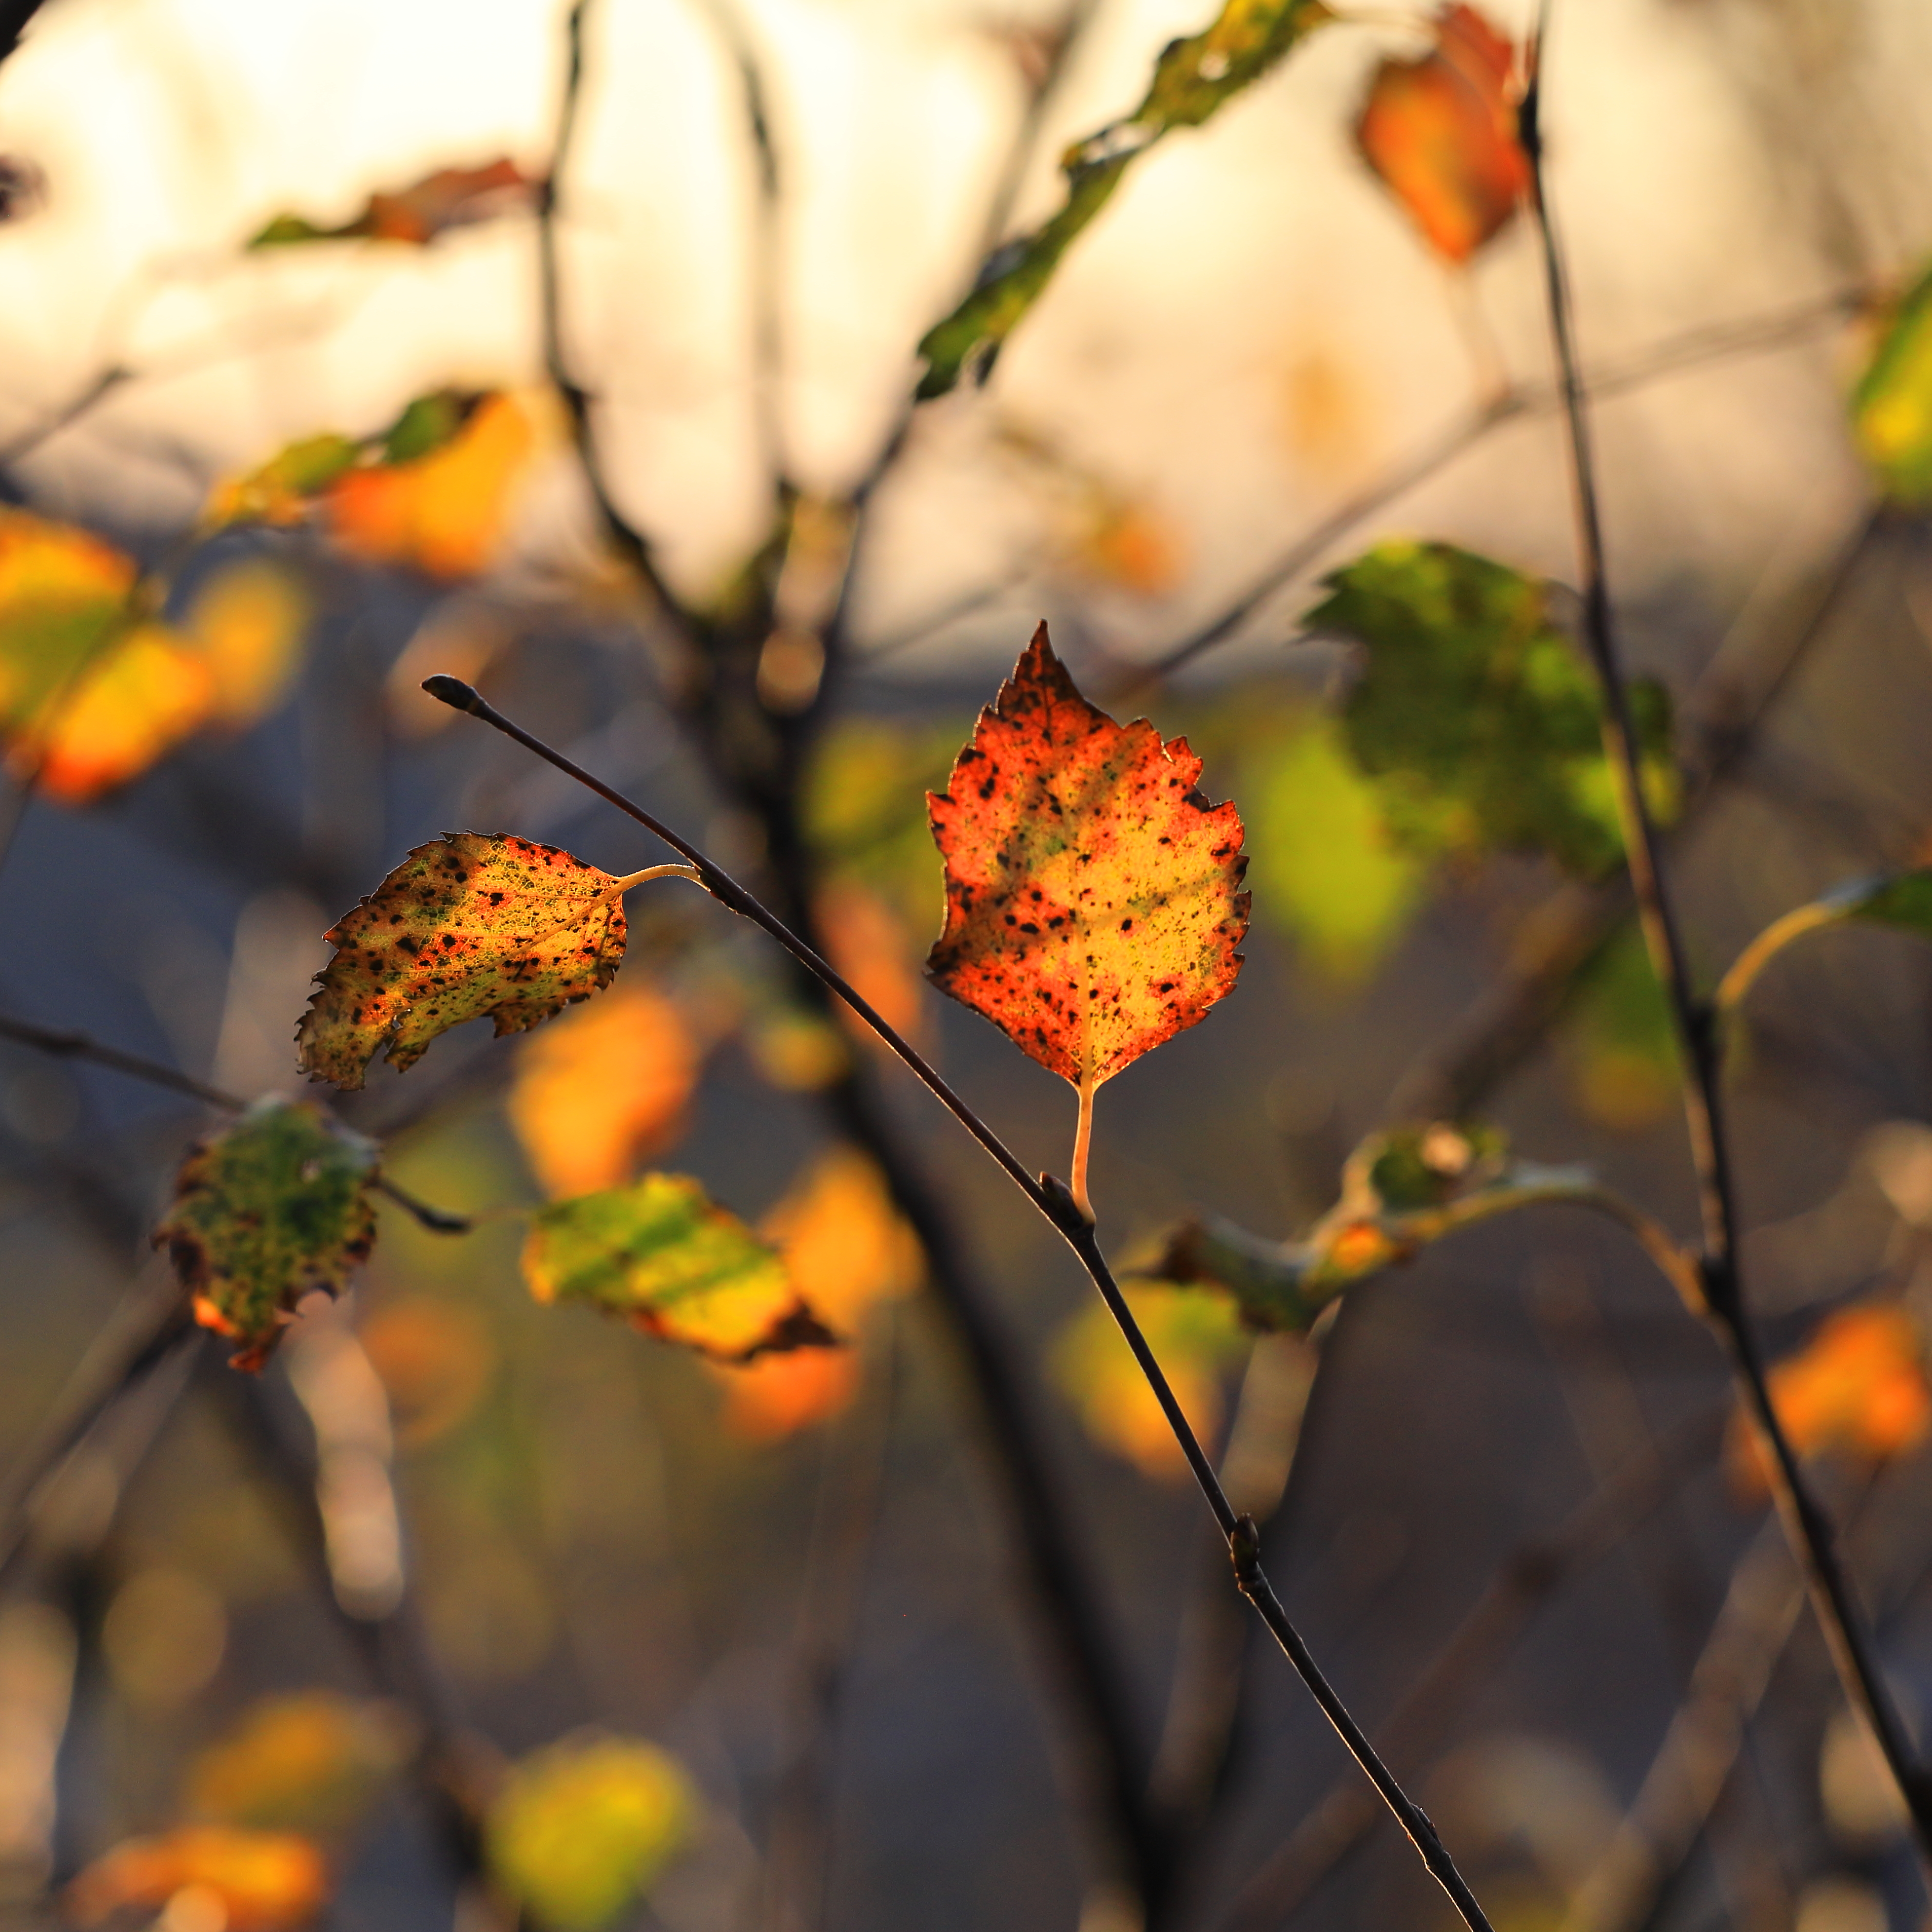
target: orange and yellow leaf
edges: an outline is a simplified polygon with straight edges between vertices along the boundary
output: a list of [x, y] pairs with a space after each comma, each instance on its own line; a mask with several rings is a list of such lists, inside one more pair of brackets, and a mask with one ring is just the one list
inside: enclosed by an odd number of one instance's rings
[[227, 1932], [287, 1932], [310, 1922], [328, 1897], [328, 1874], [321, 1853], [308, 1839], [293, 1834], [189, 1826], [158, 1836], [128, 1840], [86, 1870], [70, 1885], [65, 1897], [68, 1917], [81, 1925], [92, 1925], [130, 1908], [154, 1911], [188, 1891], [204, 1895], [207, 1906], [196, 1922], [220, 1923]]

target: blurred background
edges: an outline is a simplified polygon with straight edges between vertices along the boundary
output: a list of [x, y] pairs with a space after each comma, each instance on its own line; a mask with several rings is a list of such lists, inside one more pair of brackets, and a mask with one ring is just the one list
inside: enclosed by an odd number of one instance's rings
[[[475, 682], [806, 922], [1030, 1166], [1064, 1171], [1075, 1111], [1061, 1085], [920, 976], [941, 910], [922, 798], [1046, 618], [1083, 688], [1121, 718], [1144, 713], [1204, 754], [1209, 796], [1238, 802], [1255, 895], [1237, 992], [1100, 1099], [1093, 1192], [1157, 1352], [1265, 1526], [1270, 1573], [1321, 1661], [1440, 1825], [1500, 1928], [1904, 1928], [1927, 1904], [1873, 1748], [1850, 1715], [1746, 1454], [1717, 1348], [1614, 1228], [1550, 1208], [1509, 1217], [1352, 1288], [1312, 1335], [1257, 1336], [1213, 1288], [1158, 1280], [1166, 1237], [1198, 1212], [1273, 1242], [1305, 1232], [1334, 1202], [1349, 1150], [1392, 1122], [1474, 1118], [1538, 1161], [1584, 1164], [1687, 1238], [1696, 1225], [1670, 1032], [1616, 878], [1468, 832], [1418, 839], [1344, 722], [1363, 644], [1304, 622], [1322, 580], [1372, 547], [1404, 538], [1464, 545], [1549, 580], [1560, 625], [1576, 562], [1540, 263], [1512, 210], [1510, 67], [1530, 10], [1487, 0], [1499, 68], [1406, 8], [1343, 16], [1233, 99], [1137, 162], [981, 382], [910, 409], [921, 338], [991, 249], [1060, 204], [1066, 144], [1132, 113], [1172, 36], [1206, 24], [1202, 0], [601, 0], [263, 8], [232, 0], [46, 0], [0, 70], [0, 1017], [93, 1041], [242, 1097], [294, 1090], [293, 1030], [332, 924], [409, 850], [454, 829], [506, 830], [620, 872], [661, 856], [638, 828], [416, 688], [436, 670]], [[437, 1208], [486, 1217], [466, 1235], [381, 1205], [379, 1242], [351, 1294], [309, 1308], [258, 1384], [211, 1337], [162, 1334], [171, 1274], [149, 1252], [182, 1159], [220, 1112], [70, 1050], [0, 1038], [0, 1924], [1124, 1930], [1448, 1923], [1448, 1910], [1271, 1646], [1252, 1642], [1226, 1557], [1091, 1288], [1052, 1232], [911, 1082], [839, 1024], [752, 929], [668, 882], [632, 898], [630, 955], [614, 990], [526, 1039], [471, 1028], [332, 1104]], [[1932, 422], [1932, 359], [1893, 318], [1932, 247], [1932, 16], [1910, 0], [1598, 0], [1558, 5], [1544, 76], [1550, 181], [1570, 254], [1626, 652], [1670, 691], [1681, 773], [1670, 856], [1699, 970], [1712, 980], [1780, 913], [1858, 874], [1924, 857], [1932, 796], [1932, 566], [1908, 464], [1888, 459], [1870, 378], [1888, 342]], [[1914, 1722], [1932, 1718], [1932, 1071], [1926, 956], [1892, 934], [1827, 934], [1766, 974], [1730, 1058], [1748, 1288]], [[786, 1252], [796, 1278], [850, 1341], [720, 1368], [584, 1310], [532, 1301], [516, 1213], [647, 1167], [694, 1175]], [[1446, 59], [1476, 134], [1442, 134], [1426, 98]]]

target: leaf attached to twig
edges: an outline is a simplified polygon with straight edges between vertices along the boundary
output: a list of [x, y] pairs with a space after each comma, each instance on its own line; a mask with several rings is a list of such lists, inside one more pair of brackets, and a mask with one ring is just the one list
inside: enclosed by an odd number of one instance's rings
[[337, 239], [369, 239], [425, 247], [451, 229], [531, 208], [537, 186], [507, 158], [500, 158], [476, 168], [447, 167], [434, 171], [398, 190], [374, 192], [361, 212], [346, 224], [332, 228], [317, 226], [301, 215], [286, 213], [273, 219], [246, 244], [250, 250]]
[[304, 1294], [318, 1289], [336, 1294], [372, 1246], [375, 1226], [370, 1189], [377, 1177], [380, 1151], [376, 1144], [344, 1127], [313, 1102], [268, 1096], [194, 1149], [179, 1170], [171, 1208], [152, 1238], [167, 1250], [180, 1280], [192, 1294], [196, 1321], [238, 1342], [232, 1365], [250, 1371], [261, 1367]]
[[623, 956], [627, 930], [620, 880], [560, 850], [506, 834], [457, 833], [416, 849], [325, 937], [338, 949], [297, 1030], [298, 1062], [304, 1072], [348, 1089], [362, 1087], [368, 1063], [380, 1051], [400, 1072], [415, 1063], [436, 1036], [473, 1018], [493, 1016], [499, 1036], [532, 1027], [610, 984]]
[[1166, 742], [1145, 719], [1122, 727], [1084, 698], [1053, 652], [1043, 622], [956, 763], [946, 792], [928, 796], [933, 832], [946, 863], [946, 923], [928, 958], [928, 974], [942, 989], [993, 1022], [1034, 1059], [1078, 1087], [1091, 1089], [1204, 1016], [1235, 983], [1248, 915], [1240, 815], [1232, 802], [1213, 806], [1194, 788], [1202, 765], [1183, 738]]
[[523, 1256], [526, 1280], [540, 1302], [583, 1301], [628, 1318], [644, 1331], [722, 1361], [746, 1363], [767, 1353], [837, 1345], [838, 1340], [807, 1306], [779, 1255], [728, 1211], [711, 1202], [698, 1182], [687, 1177], [652, 1172], [626, 1187], [556, 1202], [537, 1210]]
[[1202, 32], [1171, 41], [1160, 56], [1147, 94], [1132, 114], [1069, 148], [1061, 161], [1068, 184], [1065, 205], [1039, 229], [1000, 247], [985, 262], [975, 287], [954, 311], [926, 334], [917, 350], [928, 366], [916, 392], [921, 400], [944, 394], [955, 387], [970, 363], [982, 381], [1006, 339], [1046, 288], [1069, 247], [1109, 200], [1131, 164], [1174, 130], [1203, 124], [1228, 100], [1266, 73], [1312, 29], [1333, 16], [1318, 0], [1226, 0], [1214, 21]]

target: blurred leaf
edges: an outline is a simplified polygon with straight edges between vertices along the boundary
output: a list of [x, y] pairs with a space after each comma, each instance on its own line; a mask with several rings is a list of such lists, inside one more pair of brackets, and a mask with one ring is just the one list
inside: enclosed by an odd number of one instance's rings
[[171, 1207], [152, 1238], [166, 1249], [182, 1284], [193, 1294], [196, 1322], [241, 1343], [232, 1360], [236, 1367], [258, 1370], [289, 1322], [301, 1298], [316, 1288], [338, 1294], [372, 1246], [375, 1228], [369, 1190], [378, 1171], [377, 1145], [341, 1126], [313, 1102], [267, 1096], [230, 1126], [209, 1136], [191, 1151], [178, 1172]]
[[[1544, 586], [1500, 564], [1448, 544], [1393, 542], [1380, 546], [1325, 580], [1331, 595], [1306, 615], [1310, 628], [1352, 639], [1364, 647], [1366, 664], [1343, 708], [1346, 740], [1362, 770], [1379, 780], [1390, 830], [1400, 842], [1423, 855], [1494, 849], [1543, 850], [1576, 875], [1598, 878], [1617, 866], [1623, 854], [1612, 777], [1602, 748], [1600, 695], [1589, 670], [1547, 616]], [[1630, 688], [1648, 798], [1660, 820], [1673, 815], [1678, 797], [1666, 694], [1654, 681], [1634, 680]]]
[[[896, 1209], [876, 1166], [854, 1150], [840, 1148], [822, 1156], [766, 1216], [760, 1231], [778, 1250], [799, 1294], [836, 1333], [856, 1337], [874, 1306], [912, 1292], [921, 1281], [924, 1261], [916, 1235]], [[858, 1387], [860, 1369], [858, 1351], [800, 1350], [717, 1371], [727, 1385], [726, 1424], [734, 1433], [757, 1442], [775, 1439], [842, 1411]]]
[[915, 930], [938, 923], [944, 902], [943, 868], [932, 838], [925, 794], [944, 785], [962, 732], [956, 726], [849, 716], [832, 722], [816, 746], [802, 788], [801, 812], [808, 838], [826, 875], [854, 879], [879, 895]]
[[[1187, 1474], [1187, 1465], [1157, 1400], [1106, 1306], [1097, 1303], [1086, 1307], [1060, 1329], [1052, 1345], [1049, 1362], [1054, 1379], [1096, 1442], [1157, 1480], [1178, 1480]], [[1222, 1422], [1221, 1374], [1246, 1348], [1241, 1324], [1231, 1303], [1218, 1297], [1153, 1282], [1127, 1287], [1124, 1296], [1197, 1436], [1211, 1444]]]
[[1504, 226], [1532, 184], [1528, 163], [1518, 142], [1511, 87], [1514, 52], [1510, 41], [1474, 8], [1457, 3], [1438, 17], [1436, 45], [1416, 59], [1385, 59], [1377, 69], [1355, 130], [1366, 161], [1413, 217], [1430, 245], [1450, 262], [1460, 265]]
[[325, 433], [293, 442], [259, 467], [218, 484], [212, 493], [202, 518], [206, 527], [218, 528], [238, 523], [260, 523], [280, 528], [303, 521], [316, 500], [334, 482], [362, 459], [370, 445], [334, 433]]
[[680, 1138], [701, 1062], [701, 1052], [676, 1004], [645, 981], [628, 978], [603, 998], [524, 1043], [506, 1105], [508, 1117], [538, 1180], [553, 1198], [617, 1186]]
[[916, 393], [921, 400], [945, 394], [954, 387], [970, 362], [983, 381], [1005, 340], [1046, 286], [1069, 246], [1107, 202], [1130, 164], [1176, 128], [1202, 125], [1227, 101], [1264, 74], [1310, 31], [1332, 17], [1318, 0], [1227, 0], [1205, 31], [1170, 42], [1160, 56], [1148, 94], [1133, 113], [1069, 148], [1060, 163], [1068, 180], [1066, 204], [1040, 229], [1003, 246], [987, 259], [974, 290], [953, 313], [928, 332], [918, 348], [928, 367]]
[[[1932, 1435], [1932, 1392], [1926, 1376], [1924, 1337], [1914, 1318], [1900, 1305], [1870, 1304], [1838, 1310], [1822, 1321], [1801, 1351], [1772, 1366], [1768, 1378], [1774, 1408], [1796, 1451], [1806, 1456], [1835, 1449], [1868, 1464], [1882, 1463], [1918, 1446]], [[1755, 1438], [1734, 1417], [1727, 1444], [1727, 1462], [1739, 1492], [1756, 1499], [1767, 1492], [1766, 1473]]]
[[557, 1202], [537, 1210], [522, 1261], [530, 1292], [541, 1302], [580, 1300], [627, 1318], [643, 1331], [726, 1362], [747, 1361], [764, 1353], [838, 1345], [838, 1340], [807, 1306], [779, 1256], [734, 1216], [710, 1200], [699, 1183], [687, 1177], [653, 1173], [626, 1187]]
[[563, 1932], [592, 1932], [609, 1924], [651, 1888], [663, 1868], [692, 1836], [702, 1815], [698, 1798], [680, 1765], [669, 1754], [641, 1741], [614, 1738], [564, 1741], [526, 1757], [512, 1771], [486, 1822], [490, 1868], [499, 1886], [542, 1925]]
[[419, 1295], [382, 1306], [362, 1323], [357, 1337], [389, 1400], [398, 1448], [412, 1450], [437, 1439], [467, 1418], [488, 1390], [496, 1366], [497, 1350], [487, 1323], [472, 1306], [445, 1298]]
[[1576, 1102], [1589, 1119], [1615, 1132], [1639, 1132], [1676, 1114], [1681, 1103], [1682, 1076], [1674, 1022], [1641, 934], [1633, 928], [1614, 939], [1580, 976], [1571, 1006], [1569, 1060], [1570, 1083]]
[[399, 1072], [413, 1064], [436, 1036], [472, 1018], [492, 1016], [498, 1036], [531, 1028], [608, 986], [622, 960], [627, 936], [622, 881], [558, 850], [508, 835], [459, 832], [413, 850], [376, 889], [324, 935], [338, 952], [322, 974], [297, 1032], [298, 1064], [305, 1072], [349, 1089], [361, 1088], [369, 1061], [380, 1050]]
[[1247, 920], [1240, 818], [1232, 802], [1213, 806], [1193, 788], [1202, 765], [1183, 738], [1166, 743], [1145, 719], [1123, 728], [1085, 700], [1054, 653], [1043, 622], [956, 762], [946, 792], [928, 797], [934, 838], [946, 862], [946, 926], [929, 956], [928, 974], [941, 989], [993, 1022], [1031, 1058], [1087, 1090], [1202, 1018], [1234, 985]]
[[1932, 497], [1932, 269], [1928, 269], [1901, 301], [1852, 398], [1852, 425], [1856, 440], [1888, 495], [1900, 503], [1917, 504]]
[[[916, 944], [886, 901], [862, 884], [849, 878], [830, 880], [818, 895], [818, 922], [828, 960], [898, 1032], [918, 1043], [925, 1030], [926, 1000]], [[890, 1053], [868, 1025], [842, 1004], [837, 1008], [842, 1023], [862, 1042]]]
[[200, 1895], [195, 1924], [220, 1923], [226, 1932], [280, 1932], [308, 1924], [319, 1912], [329, 1894], [328, 1875], [320, 1852], [308, 1839], [291, 1834], [185, 1826], [161, 1835], [128, 1840], [87, 1868], [68, 1888], [64, 1898], [68, 1917], [88, 1926], [129, 1908], [155, 1910], [190, 1890]]
[[1244, 820], [1254, 844], [1250, 873], [1264, 915], [1295, 940], [1318, 970], [1335, 981], [1354, 981], [1370, 973], [1401, 937], [1426, 886], [1427, 866], [1390, 831], [1376, 784], [1364, 777], [1347, 753], [1339, 726], [1326, 718], [1310, 717], [1291, 725], [1286, 736], [1252, 748], [1241, 765]]
[[326, 1690], [314, 1690], [264, 1697], [251, 1704], [221, 1737], [195, 1754], [186, 1776], [189, 1805], [198, 1816], [220, 1824], [326, 1834], [343, 1831], [358, 1821], [406, 1756], [406, 1743], [392, 1710]]
[[37, 764], [37, 785], [47, 795], [70, 804], [85, 803], [139, 776], [204, 722], [214, 696], [214, 683], [205, 661], [182, 646], [178, 636], [159, 626], [143, 625], [112, 642], [76, 677], [66, 694], [51, 701], [38, 729], [16, 740], [16, 756]]
[[274, 218], [246, 244], [250, 250], [320, 241], [356, 238], [425, 246], [451, 229], [532, 208], [536, 185], [508, 158], [500, 158], [475, 169], [452, 167], [436, 170], [399, 190], [374, 193], [362, 212], [345, 225], [328, 229], [317, 227], [301, 216], [286, 213]]
[[211, 719], [230, 730], [242, 730], [272, 712], [285, 696], [298, 666], [312, 605], [304, 587], [288, 571], [265, 559], [248, 559], [211, 574], [199, 587], [182, 622], [182, 642], [205, 665], [211, 682]]
[[1176, 526], [1148, 504], [1111, 493], [1089, 499], [1074, 551], [1074, 560], [1086, 574], [1102, 584], [1145, 598], [1161, 596], [1174, 590], [1184, 572], [1184, 548]]

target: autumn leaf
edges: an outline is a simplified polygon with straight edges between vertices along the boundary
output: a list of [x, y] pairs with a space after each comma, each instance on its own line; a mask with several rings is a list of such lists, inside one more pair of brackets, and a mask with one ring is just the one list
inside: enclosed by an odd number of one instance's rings
[[[898, 1032], [918, 1043], [923, 1030], [927, 1001], [913, 940], [893, 909], [883, 898], [854, 878], [830, 880], [818, 896], [816, 923], [828, 961]], [[855, 1036], [882, 1052], [890, 1052], [872, 1029], [842, 1006], [839, 1017]]]
[[633, 1176], [640, 1163], [662, 1153], [680, 1137], [701, 1061], [701, 1050], [676, 1003], [656, 988], [627, 976], [626, 983], [527, 1041], [521, 1048], [507, 1106], [508, 1118], [538, 1180], [552, 1198], [614, 1187]]
[[[917, 1238], [895, 1207], [876, 1166], [851, 1149], [836, 1149], [819, 1160], [764, 1218], [760, 1232], [778, 1250], [801, 1298], [836, 1334], [856, 1337], [874, 1307], [912, 1292], [921, 1280], [924, 1263]], [[747, 1365], [716, 1370], [728, 1389], [725, 1424], [735, 1433], [754, 1442], [776, 1439], [841, 1411], [858, 1387], [861, 1366], [857, 1348], [800, 1350], [760, 1357]]]
[[[1054, 1380], [1096, 1442], [1159, 1480], [1185, 1479], [1189, 1468], [1163, 1410], [1107, 1309], [1096, 1304], [1084, 1309], [1060, 1330], [1052, 1346], [1050, 1362]], [[1222, 1374], [1245, 1350], [1241, 1324], [1228, 1300], [1155, 1282], [1127, 1287], [1125, 1298], [1197, 1435], [1210, 1443], [1218, 1436], [1222, 1420]]]
[[416, 1450], [441, 1438], [469, 1418], [489, 1389], [496, 1367], [497, 1351], [487, 1322], [472, 1306], [448, 1298], [421, 1295], [386, 1304], [363, 1321], [357, 1339], [388, 1398], [398, 1449]]
[[641, 1330], [724, 1362], [746, 1362], [765, 1353], [837, 1345], [837, 1339], [806, 1304], [779, 1256], [733, 1214], [710, 1201], [700, 1184], [688, 1177], [652, 1173], [628, 1186], [552, 1203], [536, 1211], [522, 1258], [525, 1280], [539, 1302], [582, 1301], [628, 1318]]
[[[1425, 857], [1498, 849], [1544, 850], [1572, 874], [1595, 879], [1615, 868], [1623, 856], [1614, 781], [1602, 748], [1600, 692], [1573, 645], [1549, 620], [1546, 587], [1504, 565], [1448, 544], [1390, 542], [1378, 547], [1325, 580], [1330, 595], [1304, 617], [1310, 629], [1352, 640], [1363, 647], [1364, 664], [1342, 711], [1345, 739], [1360, 769], [1377, 782], [1389, 830], [1402, 844]], [[1678, 797], [1666, 693], [1652, 680], [1630, 685], [1646, 796], [1660, 820], [1673, 816]]]
[[1054, 654], [1043, 622], [956, 762], [946, 791], [928, 797], [933, 831], [946, 865], [946, 922], [928, 959], [928, 974], [944, 991], [992, 1021], [1036, 1060], [1073, 1084], [1082, 1096], [1082, 1131], [1073, 1165], [1076, 1197], [1084, 1200], [1085, 1130], [1095, 1088], [1153, 1048], [1199, 1021], [1234, 985], [1248, 916], [1240, 815], [1232, 802], [1212, 806], [1194, 788], [1202, 764], [1182, 738], [1166, 743], [1145, 719], [1122, 727], [1086, 701]]
[[81, 1925], [92, 1925], [130, 1908], [155, 1911], [187, 1892], [198, 1894], [194, 1923], [220, 1923], [227, 1932], [284, 1932], [310, 1924], [328, 1898], [328, 1875], [320, 1852], [308, 1839], [292, 1834], [187, 1826], [158, 1836], [128, 1840], [87, 1868], [66, 1890], [67, 1916]]
[[1932, 496], [1932, 269], [1928, 269], [1905, 295], [1892, 316], [1852, 398], [1854, 439], [1890, 498], [1902, 504], [1921, 504]]
[[196, 1754], [186, 1774], [188, 1804], [198, 1818], [226, 1826], [328, 1834], [344, 1830], [360, 1817], [406, 1756], [406, 1740], [396, 1714], [388, 1707], [323, 1689], [267, 1696], [250, 1706], [226, 1732]]
[[1614, 1132], [1640, 1132], [1676, 1114], [1680, 1107], [1683, 1076], [1676, 1024], [1641, 933], [1630, 929], [1610, 942], [1577, 976], [1563, 1046], [1566, 1070], [1575, 1102], [1588, 1118]]
[[1416, 59], [1385, 59], [1378, 68], [1355, 128], [1358, 142], [1370, 166], [1406, 208], [1432, 248], [1452, 263], [1462, 264], [1505, 226], [1532, 184], [1528, 162], [1517, 140], [1511, 83], [1514, 62], [1512, 44], [1475, 8], [1460, 4], [1450, 7], [1436, 22], [1437, 44]]
[[[1868, 1464], [1882, 1463], [1918, 1447], [1932, 1435], [1932, 1386], [1928, 1386], [1924, 1336], [1912, 1316], [1900, 1306], [1870, 1304], [1839, 1310], [1826, 1318], [1801, 1351], [1772, 1366], [1767, 1378], [1774, 1408], [1794, 1450], [1804, 1456], [1837, 1449]], [[1760, 1499], [1768, 1488], [1756, 1439], [1734, 1418], [1727, 1443], [1727, 1462], [1736, 1488], [1750, 1500]]]
[[217, 484], [203, 512], [203, 526], [212, 530], [241, 523], [260, 523], [274, 527], [289, 527], [304, 521], [326, 488], [364, 457], [368, 443], [328, 431], [292, 442], [258, 467]]
[[152, 1236], [154, 1246], [166, 1247], [181, 1281], [193, 1297], [196, 1322], [238, 1342], [232, 1365], [250, 1371], [261, 1367], [304, 1294], [317, 1289], [337, 1294], [370, 1250], [375, 1232], [370, 1189], [376, 1176], [380, 1151], [375, 1144], [340, 1126], [313, 1102], [269, 1096], [258, 1102], [231, 1126], [210, 1135], [191, 1151], [179, 1171], [170, 1210]]
[[311, 601], [302, 585], [290, 572], [263, 558], [248, 558], [212, 572], [196, 587], [179, 624], [182, 642], [205, 668], [209, 682], [208, 721], [229, 730], [242, 730], [269, 714], [286, 695], [301, 661], [302, 646], [311, 612]]
[[982, 382], [1008, 336], [1043, 292], [1070, 246], [1107, 202], [1132, 164], [1175, 129], [1203, 125], [1229, 100], [1264, 74], [1314, 28], [1333, 17], [1318, 0], [1225, 0], [1214, 21], [1202, 32], [1171, 41], [1162, 52], [1146, 95], [1132, 114], [1068, 148], [1060, 164], [1067, 182], [1066, 202], [1040, 229], [1001, 246], [982, 266], [976, 286], [953, 312], [928, 332], [917, 349], [927, 366], [916, 393], [921, 400], [944, 394], [954, 388], [970, 364]]
[[366, 239], [425, 246], [452, 229], [532, 208], [536, 184], [506, 157], [475, 168], [448, 167], [434, 171], [398, 190], [375, 192], [360, 213], [347, 223], [331, 229], [317, 226], [302, 216], [286, 213], [274, 218], [245, 244], [250, 250], [328, 240]]
[[38, 788], [49, 796], [70, 804], [86, 803], [139, 776], [203, 722], [216, 696], [216, 686], [206, 664], [176, 635], [157, 625], [138, 627], [113, 641], [77, 676], [68, 692], [51, 700], [40, 724], [16, 740], [16, 754], [34, 773]]
[[400, 1072], [414, 1064], [438, 1035], [473, 1018], [492, 1016], [498, 1036], [530, 1028], [608, 986], [623, 957], [627, 930], [622, 896], [627, 884], [556, 849], [508, 835], [459, 832], [414, 849], [377, 889], [324, 935], [338, 949], [297, 1030], [298, 1064], [306, 1073], [350, 1089], [361, 1088], [369, 1061], [380, 1051]]
[[597, 1932], [650, 1889], [662, 1870], [692, 1838], [701, 1814], [699, 1800], [682, 1768], [670, 1754], [641, 1740], [592, 1736], [562, 1741], [531, 1755], [512, 1769], [485, 1822], [489, 1868], [500, 1887], [542, 1924], [561, 1932]]

